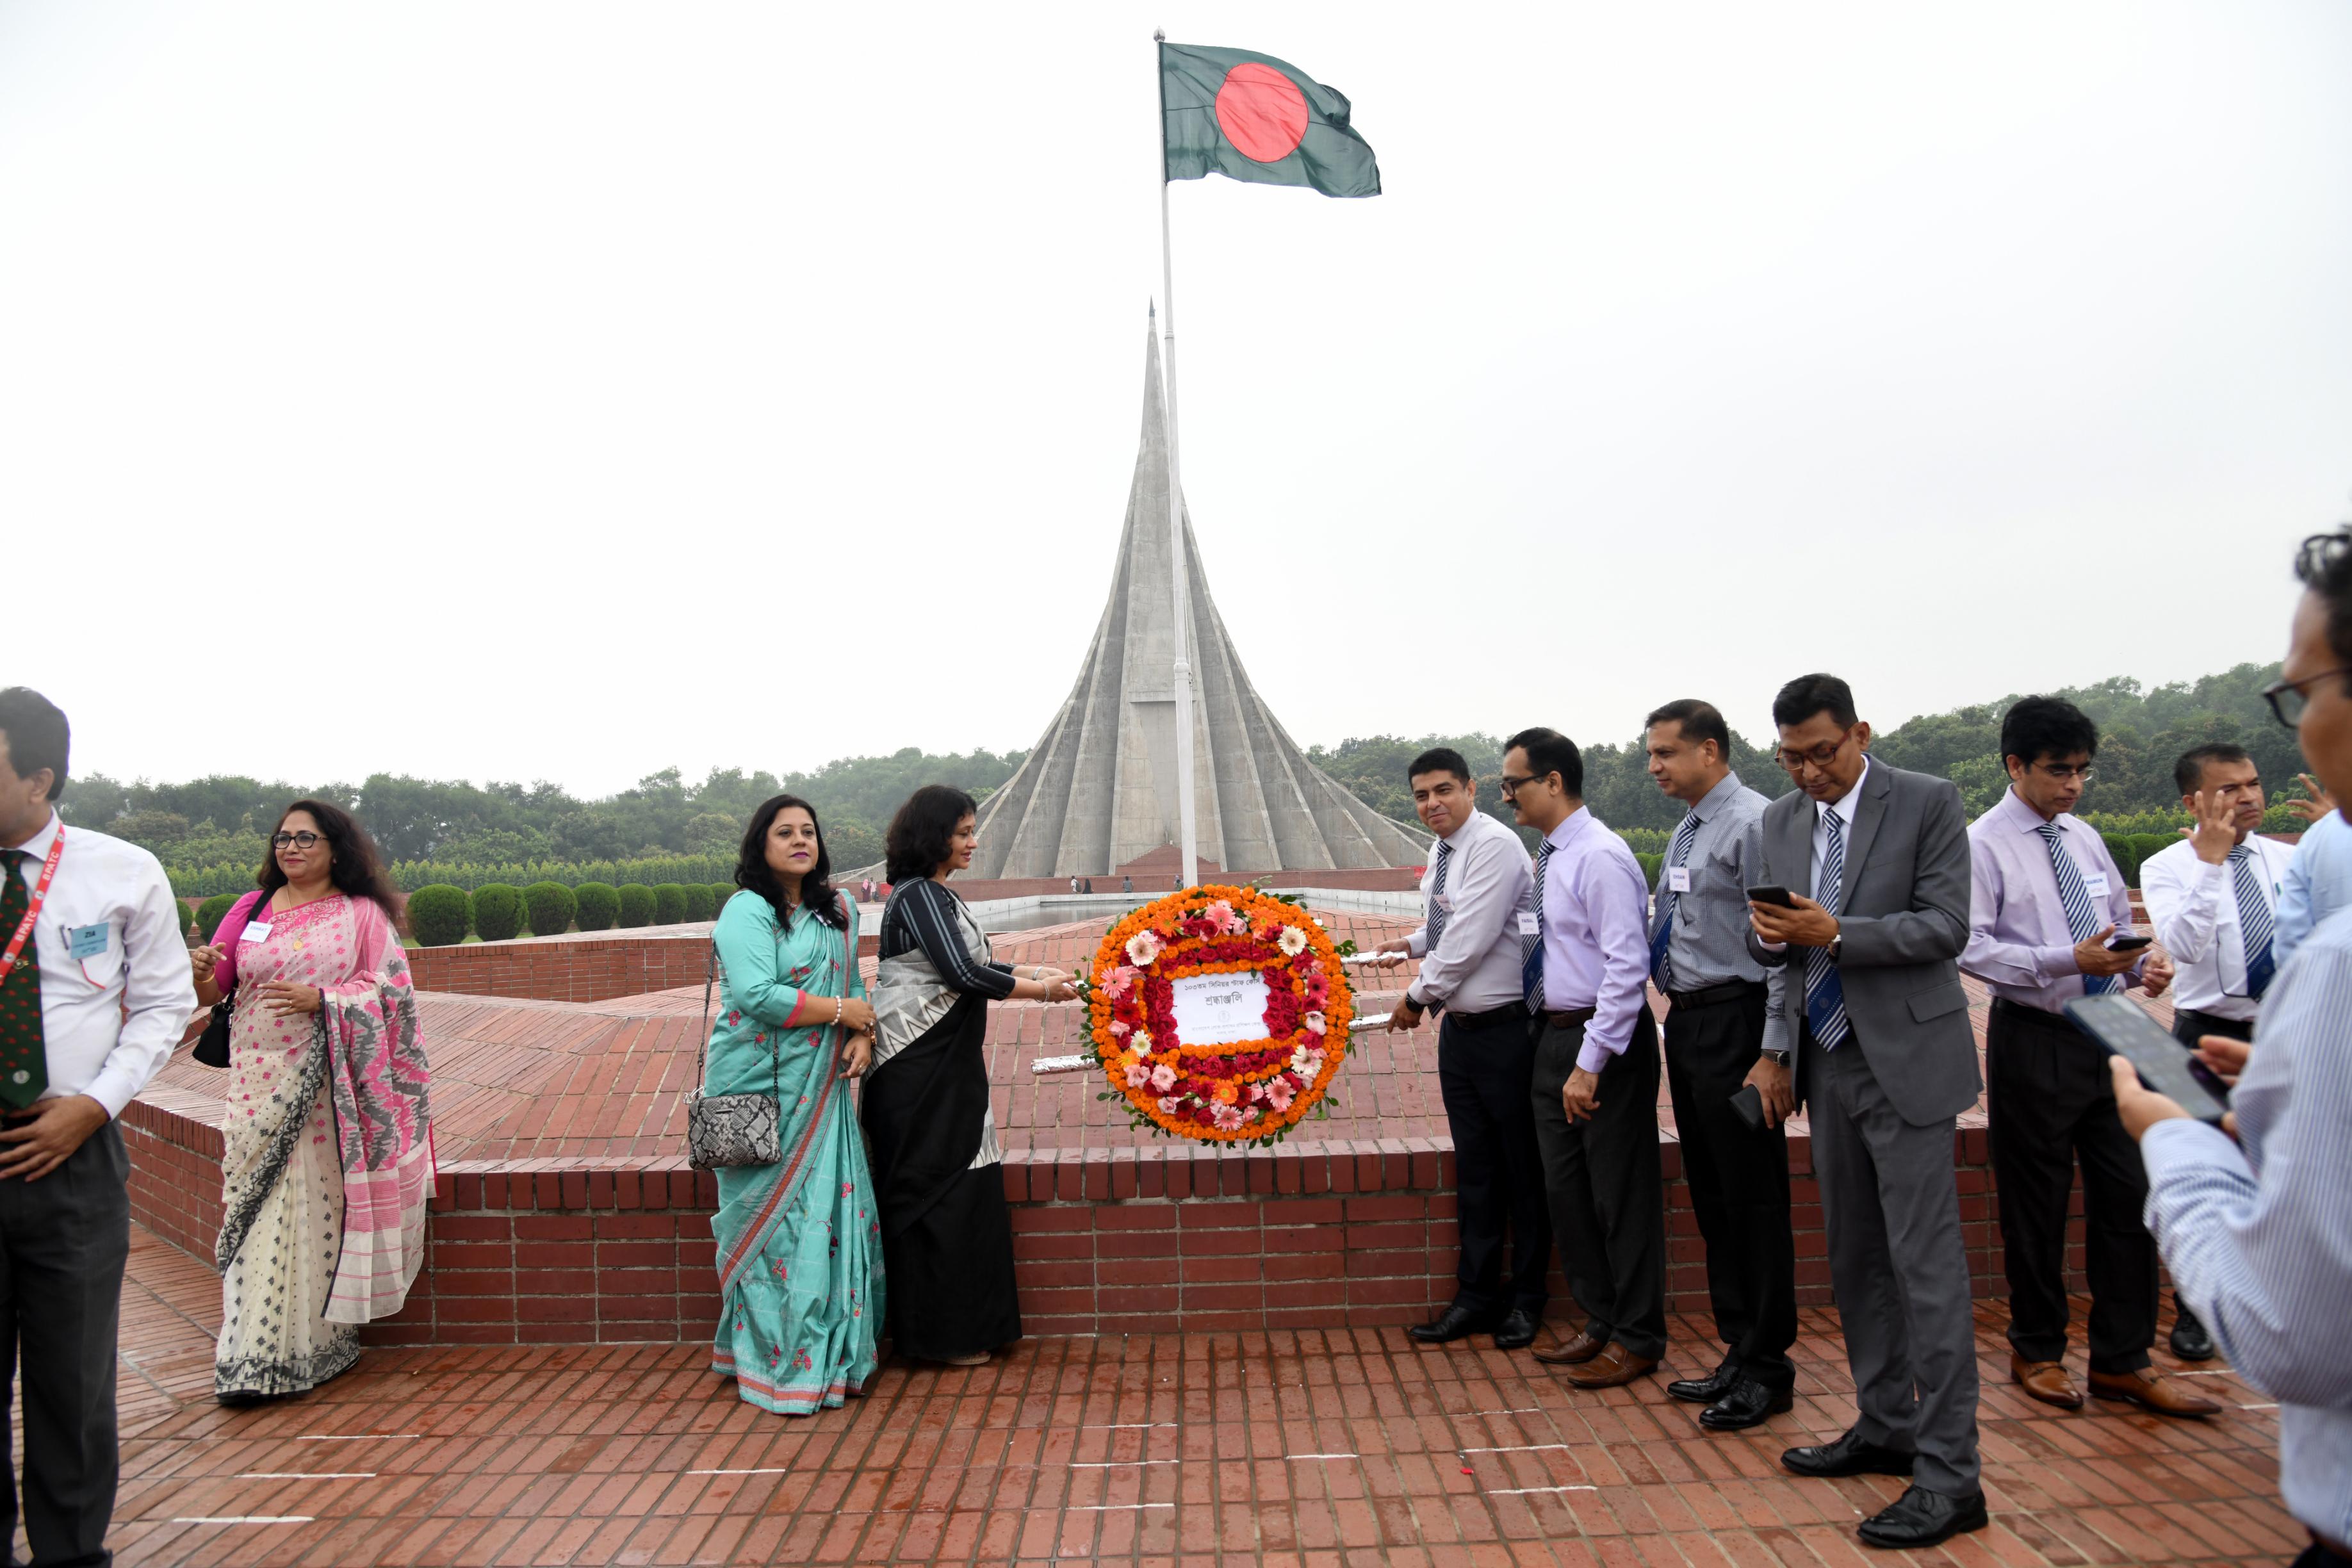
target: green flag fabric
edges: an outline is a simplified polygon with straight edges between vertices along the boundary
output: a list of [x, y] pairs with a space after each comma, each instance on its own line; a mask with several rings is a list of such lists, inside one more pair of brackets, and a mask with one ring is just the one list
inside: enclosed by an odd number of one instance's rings
[[1381, 194], [1379, 172], [1372, 151], [1349, 125], [1350, 104], [1342, 93], [1315, 81], [1285, 61], [1247, 50], [1162, 44], [1160, 53], [1167, 180], [1197, 179], [1213, 172], [1239, 181], [1309, 186], [1328, 196], [1357, 197]]

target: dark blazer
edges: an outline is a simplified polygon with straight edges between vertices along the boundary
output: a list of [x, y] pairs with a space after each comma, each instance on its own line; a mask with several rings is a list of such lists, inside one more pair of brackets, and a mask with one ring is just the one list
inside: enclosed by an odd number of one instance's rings
[[[1842, 885], [1840, 973], [1848, 1019], [1883, 1091], [1905, 1121], [1919, 1127], [1953, 1117], [1974, 1104], [1982, 1086], [1965, 993], [1956, 966], [1969, 931], [1970, 862], [1961, 796], [1948, 780], [1893, 768], [1873, 760], [1864, 777], [1847, 848]], [[1814, 887], [1811, 839], [1818, 808], [1801, 790], [1794, 790], [1769, 804], [1762, 820], [1761, 882], [1805, 891]], [[1770, 1033], [1793, 1044], [1804, 1015], [1802, 949], [1776, 954], [1763, 950], [1750, 932], [1750, 948], [1768, 967]], [[1801, 1104], [1808, 1096], [1801, 1052], [1794, 1090]]]

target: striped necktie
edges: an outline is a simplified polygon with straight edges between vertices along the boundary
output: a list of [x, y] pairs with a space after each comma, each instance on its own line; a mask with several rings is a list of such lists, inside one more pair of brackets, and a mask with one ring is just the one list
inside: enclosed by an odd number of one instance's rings
[[2274, 976], [2275, 964], [2273, 948], [2274, 914], [2263, 889], [2252, 846], [2242, 842], [2229, 853], [2249, 998], [2261, 1000]]
[[[1850, 1032], [1843, 1002], [1842, 978], [1826, 948], [1807, 948], [1804, 956], [1807, 1018], [1815, 1039], [1824, 1050], [1833, 1050], [1847, 1038]], [[1823, 814], [1828, 842], [1815, 888], [1815, 900], [1833, 914], [1840, 907], [1844, 853], [1844, 822], [1833, 809]]]
[[[2070, 935], [2076, 944], [2095, 936], [2103, 924], [2074, 860], [2063, 847], [2063, 833], [2055, 823], [2045, 822], [2035, 828], [2045, 843], [2056, 881]], [[2084, 995], [2105, 994], [2119, 988], [2116, 977], [2084, 975], [2082, 979]]]
[[[1674, 982], [1669, 952], [1675, 913], [1677, 907], [1679, 895], [1673, 889], [1670, 877], [1659, 903], [1659, 923], [1650, 945], [1651, 968], [1661, 991], [1671, 991]], [[1695, 812], [1687, 813], [1670, 844], [1667, 863], [1669, 868], [1685, 867], [1694, 843], [1698, 821]]]
[[1444, 898], [1453, 847], [1449, 841], [1441, 840], [1438, 846], [1432, 885], [1430, 908], [1427, 919], [1425, 953], [1434, 956], [1449, 915]]
[[1535, 931], [1522, 938], [1522, 971], [1523, 994], [1530, 1013], [1541, 1013], [1544, 1005], [1543, 947], [1542, 926], [1546, 872], [1554, 847], [1548, 838], [1539, 847], [1535, 864], [1532, 910], [1535, 916]]
[[[29, 932], [18, 959], [0, 984], [0, 1104], [19, 1109], [31, 1106], [47, 1086], [41, 1000], [40, 964], [37, 937]], [[0, 947], [12, 938], [31, 906], [23, 869], [33, 858], [23, 850], [0, 849]]]

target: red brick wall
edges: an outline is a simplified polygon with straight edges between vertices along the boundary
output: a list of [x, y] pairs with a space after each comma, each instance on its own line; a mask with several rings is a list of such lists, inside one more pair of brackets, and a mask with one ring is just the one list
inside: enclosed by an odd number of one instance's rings
[[[1184, 1145], [1012, 1153], [1003, 1170], [1013, 1214], [1024, 1324], [1031, 1332], [1249, 1331], [1271, 1327], [1418, 1321], [1452, 1296], [1454, 1248], [1452, 1152], [1437, 1139], [1392, 1139], [1234, 1154]], [[718, 1308], [710, 1217], [717, 1205], [716, 1178], [667, 1162], [610, 1169], [539, 1161], [455, 1164], [441, 1172], [429, 1225], [427, 1265], [401, 1315], [365, 1331], [375, 1343], [693, 1342], [710, 1335]], [[122, 1119], [133, 1152], [133, 1215], [175, 1245], [208, 1259], [220, 1219], [217, 1131], [142, 1102]], [[1963, 1228], [1976, 1295], [1999, 1291], [1999, 1247], [1982, 1130], [1955, 1135]], [[1680, 1176], [1677, 1147], [1666, 1144], [1670, 1309], [1706, 1316], [1702, 1245]], [[1830, 1303], [1825, 1242], [1807, 1140], [1791, 1141], [1800, 1302]], [[2071, 1289], [2083, 1289], [2079, 1220], [2069, 1256]], [[1555, 1268], [1553, 1316], [1572, 1312]]]
[[417, 988], [427, 991], [572, 1002], [591, 1002], [702, 984], [706, 966], [706, 943], [696, 940], [616, 937], [478, 943], [412, 950], [409, 956]]

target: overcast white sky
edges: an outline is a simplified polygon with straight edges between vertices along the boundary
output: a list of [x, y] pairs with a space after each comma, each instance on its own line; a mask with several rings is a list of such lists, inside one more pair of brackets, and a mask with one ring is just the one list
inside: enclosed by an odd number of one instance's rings
[[1186, 487], [1216, 597], [1255, 681], [1301, 742], [1551, 722], [1580, 739], [1623, 739], [1657, 700], [1700, 694], [1759, 736], [1777, 682], [1818, 666], [1846, 672], [1874, 721], [2120, 673], [2158, 683], [2282, 652], [2292, 543], [2352, 506], [2352, 5], [2307, 3], [1392, 7], [1089, 1], [1066, 7], [0, 3], [0, 523], [12, 565], [5, 679], [39, 685], [74, 718], [77, 772], [547, 778], [601, 794], [662, 765], [799, 768], [851, 752], [1031, 745], [1066, 692], [1106, 595], [1136, 443], [1146, 301], [1160, 291], [1151, 34], [1278, 55], [1350, 96], [1388, 189], [1368, 202], [1209, 179], [1173, 190]]

